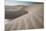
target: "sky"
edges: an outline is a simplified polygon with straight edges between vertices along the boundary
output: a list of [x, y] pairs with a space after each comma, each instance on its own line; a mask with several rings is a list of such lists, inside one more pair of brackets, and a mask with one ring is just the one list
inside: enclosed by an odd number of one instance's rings
[[[30, 2], [35, 2], [39, 0], [5, 0], [5, 5], [28, 5], [29, 3]], [[26, 2], [26, 3], [22, 3], [25, 2]], [[41, 1], [42, 0], [40, 0], [40, 1]], [[19, 1], [20, 1], [20, 2], [19, 3]], [[24, 2], [21, 2], [22, 1]], [[28, 2], [28, 3], [27, 3], [27, 2]]]

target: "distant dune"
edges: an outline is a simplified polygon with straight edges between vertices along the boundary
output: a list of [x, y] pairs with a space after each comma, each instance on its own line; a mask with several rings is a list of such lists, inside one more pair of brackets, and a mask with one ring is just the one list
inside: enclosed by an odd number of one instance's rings
[[25, 9], [25, 6], [21, 6], [19, 5], [17, 6], [5, 6], [5, 18], [9, 19], [13, 19], [20, 16], [25, 14], [29, 12], [25, 11], [24, 7]]

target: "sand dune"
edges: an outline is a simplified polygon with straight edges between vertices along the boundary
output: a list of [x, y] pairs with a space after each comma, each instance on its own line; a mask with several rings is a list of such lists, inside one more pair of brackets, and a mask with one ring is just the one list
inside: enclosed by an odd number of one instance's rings
[[6, 31], [15, 30], [21, 30], [32, 29], [36, 29], [43, 28], [44, 22], [43, 20], [44, 16], [44, 11], [43, 13], [44, 9], [43, 8], [43, 4], [33, 4], [35, 5], [27, 6], [23, 9], [26, 11], [28, 11], [28, 13], [19, 17], [14, 19], [10, 21], [7, 22], [9, 23], [5, 24], [5, 29]]

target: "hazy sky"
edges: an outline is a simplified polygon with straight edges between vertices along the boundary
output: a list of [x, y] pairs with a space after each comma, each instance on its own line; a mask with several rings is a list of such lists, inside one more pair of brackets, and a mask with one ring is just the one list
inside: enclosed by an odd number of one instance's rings
[[[38, 0], [7, 0], [5, 1], [5, 5], [23, 5], [23, 4], [26, 5], [26, 4], [29, 4], [29, 2], [34, 2]], [[26, 1], [26, 3], [17, 2], [17, 1], [23, 1], [23, 2]], [[28, 3], [27, 3], [28, 2]]]

